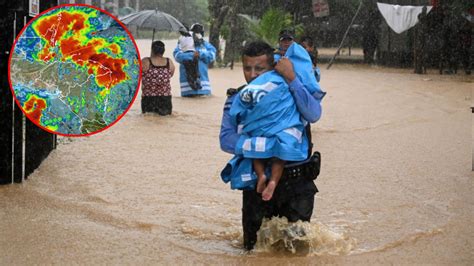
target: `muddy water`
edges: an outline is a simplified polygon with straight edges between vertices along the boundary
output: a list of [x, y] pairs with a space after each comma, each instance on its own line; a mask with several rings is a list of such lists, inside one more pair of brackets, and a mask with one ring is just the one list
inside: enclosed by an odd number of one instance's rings
[[[30, 177], [26, 183], [0, 187], [0, 264], [43, 264], [68, 262], [103, 264], [160, 264], [196, 262], [210, 264], [236, 263], [319, 264], [327, 263], [348, 264], [401, 263], [472, 264], [474, 258], [472, 221], [474, 214], [474, 204], [471, 165], [471, 95], [472, 79], [461, 76], [415, 75], [406, 70], [358, 66], [336, 65], [329, 71], [323, 70], [322, 86], [329, 92], [324, 103], [324, 117], [313, 129], [316, 145], [323, 155], [323, 168], [317, 184], [320, 191], [317, 195], [311, 224], [300, 223], [288, 226], [284, 220], [274, 220], [262, 226], [256, 253], [243, 252], [241, 242], [241, 193], [232, 190], [219, 179], [219, 172], [230, 156], [220, 151], [218, 141], [219, 126], [226, 88], [239, 85], [244, 81], [240, 69], [215, 69], [209, 72], [215, 96], [189, 100], [179, 97], [177, 75], [173, 78], [174, 112], [170, 118], [141, 114], [139, 98], [125, 117], [105, 132], [86, 138], [60, 138], [58, 147]], [[144, 55], [149, 52], [148, 43], [139, 42]], [[167, 42], [167, 54], [170, 55], [172, 42]]]

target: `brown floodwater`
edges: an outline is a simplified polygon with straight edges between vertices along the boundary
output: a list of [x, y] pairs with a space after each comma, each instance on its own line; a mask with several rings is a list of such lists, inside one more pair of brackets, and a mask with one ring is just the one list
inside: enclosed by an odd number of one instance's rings
[[[218, 136], [226, 88], [243, 84], [242, 70], [238, 66], [233, 70], [217, 68], [209, 71], [214, 93], [213, 97], [188, 99], [179, 97], [178, 72], [173, 79], [173, 115], [166, 117], [140, 114], [140, 98], [136, 100], [130, 111], [113, 127], [96, 135], [80, 138], [59, 138], [58, 147], [24, 183], [0, 187], [0, 264], [158, 264], [187, 264], [192, 262], [208, 264], [378, 264], [382, 263], [409, 264], [423, 263], [472, 265], [474, 258], [472, 221], [474, 213], [471, 131], [472, 127], [471, 98], [472, 78], [462, 75], [412, 74], [411, 70], [364, 66], [334, 65], [330, 70], [322, 69], [322, 85], [328, 93], [323, 103], [323, 118], [312, 128], [316, 148], [322, 152], [322, 171], [316, 183], [320, 191], [317, 195], [311, 223], [288, 224], [285, 219], [274, 219], [263, 224], [255, 252], [244, 252], [242, 248], [241, 217], [241, 192], [232, 190], [220, 180], [219, 172], [230, 157], [219, 149]], [[147, 54], [149, 42], [139, 41], [143, 54]], [[167, 41], [167, 56], [171, 55], [175, 41]]]

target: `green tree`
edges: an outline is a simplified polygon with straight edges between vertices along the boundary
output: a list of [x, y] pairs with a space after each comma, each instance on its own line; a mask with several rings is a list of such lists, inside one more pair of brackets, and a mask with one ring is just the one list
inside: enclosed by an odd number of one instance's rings
[[296, 31], [297, 35], [304, 31], [302, 25], [294, 25], [293, 18], [291, 14], [280, 9], [275, 8], [271, 8], [265, 12], [260, 20], [247, 19], [250, 25], [250, 28], [257, 38], [264, 40], [272, 45], [276, 45], [278, 42], [278, 37], [281, 30], [290, 28]]
[[[226, 0], [209, 0], [208, 3], [209, 3], [208, 8], [210, 14], [209, 23], [210, 21], [209, 34], [209, 41], [217, 50], [219, 55], [221, 49], [219, 41], [219, 36], [226, 20], [226, 16], [228, 15], [229, 11], [229, 6]], [[217, 61], [220, 62], [220, 57], [217, 57]]]
[[251, 27], [257, 36], [258, 37], [266, 41], [271, 44], [276, 44], [278, 39], [278, 35], [280, 31], [292, 25], [292, 17], [290, 14], [283, 11], [279, 9], [272, 8], [265, 12], [258, 24]]

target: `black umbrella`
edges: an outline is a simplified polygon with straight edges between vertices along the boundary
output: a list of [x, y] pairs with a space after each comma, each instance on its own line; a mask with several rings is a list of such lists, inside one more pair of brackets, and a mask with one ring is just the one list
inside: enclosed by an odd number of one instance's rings
[[186, 31], [186, 29], [182, 23], [170, 14], [166, 13], [156, 10], [143, 10], [138, 12], [130, 14], [119, 19], [127, 26], [134, 25], [138, 27], [143, 28], [153, 29], [153, 33], [152, 42], [154, 38], [155, 31]]

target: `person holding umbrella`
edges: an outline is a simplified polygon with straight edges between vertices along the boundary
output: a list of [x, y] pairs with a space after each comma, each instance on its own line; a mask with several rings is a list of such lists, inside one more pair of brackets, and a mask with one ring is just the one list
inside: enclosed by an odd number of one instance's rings
[[[179, 76], [182, 97], [193, 97], [198, 96], [211, 95], [211, 88], [208, 75], [208, 65], [214, 61], [216, 56], [216, 48], [211, 44], [203, 39], [204, 33], [203, 25], [196, 23], [191, 26], [190, 30], [194, 39], [194, 52], [190, 53], [181, 49], [182, 45], [179, 42], [173, 53], [175, 59], [180, 65], [180, 78]], [[191, 76], [187, 74], [187, 70], [185, 66], [185, 62], [195, 60], [196, 58], [198, 62], [198, 67], [200, 86], [192, 86], [187, 79]]]

